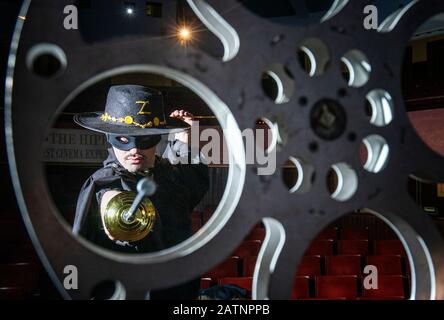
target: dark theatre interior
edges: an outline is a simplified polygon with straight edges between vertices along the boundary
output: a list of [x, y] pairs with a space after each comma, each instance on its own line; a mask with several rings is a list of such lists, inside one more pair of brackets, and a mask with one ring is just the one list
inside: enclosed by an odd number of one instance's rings
[[[398, 181], [368, 180], [373, 185], [384, 184], [384, 189], [401, 190], [412, 202], [412, 212], [428, 221], [426, 226], [444, 238], [444, 182], [436, 178], [426, 162], [420, 163], [430, 155], [391, 152], [398, 146], [390, 146], [391, 158], [382, 154], [395, 138], [380, 135], [396, 134], [405, 129], [396, 127], [383, 131], [398, 114], [406, 114], [411, 127], [430, 150], [444, 158], [444, 10], [440, 16], [437, 10], [412, 34], [406, 48], [393, 47], [388, 50], [404, 50], [400, 85], [404, 104], [393, 106], [390, 94], [383, 89], [386, 81], [374, 74], [382, 69], [371, 70], [372, 87], [357, 83], [365, 70], [365, 54], [352, 54], [338, 62], [332, 61], [325, 64], [325, 70], [337, 62], [343, 79], [336, 101], [355, 92], [368, 99], [362, 102], [362, 118], [371, 123], [378, 133], [365, 140], [372, 130], [341, 131], [341, 142], [356, 146], [358, 176], [374, 175], [385, 176], [387, 169], [403, 168], [406, 157], [418, 170], [405, 177], [404, 184]], [[422, 269], [412, 272], [412, 254], [402, 230], [395, 230], [384, 216], [364, 207], [348, 206], [349, 210], [329, 220], [329, 205], [335, 213], [341, 205], [366, 188], [360, 179], [358, 188], [348, 195], [337, 191], [345, 182], [338, 165], [329, 171], [318, 171], [319, 162], [315, 162], [316, 175], [312, 175], [311, 182], [321, 180], [332, 197], [324, 202], [319, 194], [319, 213], [310, 212], [306, 214], [307, 219], [321, 218], [328, 222], [320, 232], [306, 237], [303, 225], [295, 226], [292, 232], [304, 234], [303, 239], [310, 239], [293, 270], [290, 300], [383, 300], [444, 299], [441, 264], [437, 264], [435, 281], [440, 291], [427, 297], [418, 295], [419, 284], [413, 284]], [[108, 144], [103, 134], [86, 130], [73, 121], [73, 115], [83, 112], [103, 111], [109, 88], [113, 86], [134, 84], [156, 89], [162, 93], [166, 116], [181, 107], [195, 116], [201, 131], [210, 128], [222, 133], [222, 128], [213, 110], [202, 97], [184, 84], [165, 75], [133, 70], [125, 73], [110, 75], [84, 87], [46, 124], [47, 137], [42, 144], [42, 159], [14, 158], [16, 162], [38, 162], [42, 164], [50, 199], [58, 214], [52, 216], [69, 230], [74, 223], [77, 199], [83, 184], [101, 166], [107, 155]], [[38, 255], [28, 232], [36, 218], [28, 219], [24, 207], [30, 207], [26, 192], [17, 197], [18, 183], [13, 183], [9, 153], [13, 146], [7, 146], [8, 123], [4, 81], [8, 73], [7, 63], [16, 22], [20, 20], [26, 25], [30, 19], [45, 19], [37, 16], [20, 17], [21, 0], [0, 0], [1, 109], [0, 200], [0, 300], [39, 300], [66, 299], [71, 293], [63, 293], [61, 272], [47, 273], [54, 255], [48, 255], [47, 264], [40, 261], [45, 249]], [[109, 41], [124, 45], [115, 39], [149, 36], [170, 37], [180, 52], [190, 48], [220, 59], [226, 49], [199, 19], [187, 1], [163, 1], [79, 0], [73, 2], [79, 10], [79, 29], [75, 31], [87, 45]], [[243, 231], [245, 236], [230, 255], [220, 257], [217, 264], [197, 276], [200, 284], [197, 299], [264, 299], [264, 295], [253, 291], [260, 286], [259, 260], [263, 258], [269, 228], [259, 219], [252, 228]], [[301, 108], [311, 108], [315, 102], [300, 95], [297, 90], [306, 90], [323, 99], [323, 89], [316, 89], [314, 71], [313, 57], [322, 46], [315, 40], [307, 43], [302, 50], [292, 53], [303, 70], [307, 71], [305, 85], [298, 74], [294, 92], [298, 99], [292, 106], [282, 90], [286, 89], [285, 83], [276, 79], [276, 74], [284, 74], [290, 82], [293, 77], [286, 67], [273, 71], [264, 71], [257, 85], [262, 95], [275, 101], [282, 100], [298, 113]], [[279, 25], [304, 28], [319, 23], [334, 1], [325, 0], [295, 1], [273, 1], [273, 6], [267, 1], [243, 1], [249, 13]], [[227, 182], [230, 178], [229, 162], [208, 164], [209, 188], [198, 204], [189, 212], [188, 225], [194, 234], [199, 234], [223, 200]], [[282, 166], [278, 165], [282, 184], [295, 200], [319, 189], [303, 192], [297, 189], [304, 169], [313, 168], [297, 159], [291, 158]], [[337, 146], [335, 138], [325, 138], [307, 118], [307, 125], [300, 129], [310, 131], [304, 144], [314, 158]], [[380, 23], [399, 9], [417, 10], [409, 0], [369, 1], [378, 8]], [[49, 74], [61, 65], [54, 57], [43, 57], [34, 64], [34, 73]], [[365, 283], [369, 265], [377, 268], [378, 289], [368, 288]], [[189, 39], [187, 34], [169, 35], [178, 28], [187, 25], [199, 30]], [[271, 128], [268, 121], [261, 118], [256, 121], [256, 129]], [[233, 215], [242, 215], [248, 208], [248, 204], [238, 205]], [[164, 139], [157, 147], [157, 153], [162, 153], [168, 143]], [[110, 299], [110, 295], [90, 294], [92, 299]], [[37, 103], [27, 106], [30, 118], [36, 110]], [[276, 210], [291, 210], [290, 204], [275, 206]], [[355, 71], [353, 61], [361, 59], [361, 69]], [[32, 0], [30, 12], [42, 2]], [[347, 124], [353, 122], [356, 112], [349, 115]], [[273, 199], [276, 195], [270, 191], [265, 198]], [[311, 184], [304, 176], [303, 188]], [[370, 157], [376, 157], [380, 163], [371, 163]], [[393, 162], [384, 170], [384, 161]], [[217, 91], [218, 96], [223, 100], [224, 92]], [[216, 73], [211, 76], [215, 79], [222, 75]], [[404, 199], [388, 199], [392, 203]], [[201, 150], [207, 141], [200, 141]], [[378, 110], [385, 115], [375, 116]], [[407, 209], [400, 202], [398, 208]], [[34, 241], [41, 236], [36, 232]], [[382, 87], [375, 87], [379, 80]]]

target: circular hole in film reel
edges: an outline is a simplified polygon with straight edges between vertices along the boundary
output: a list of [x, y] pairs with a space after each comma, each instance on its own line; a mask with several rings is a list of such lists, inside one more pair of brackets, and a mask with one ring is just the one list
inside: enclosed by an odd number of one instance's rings
[[358, 177], [355, 170], [347, 163], [341, 162], [332, 165], [327, 175], [327, 185], [331, 198], [338, 201], [343, 202], [351, 199], [356, 192], [358, 188]]
[[412, 281], [413, 277], [411, 259], [412, 252], [405, 246], [406, 242], [395, 226], [381, 215], [369, 210], [359, 210], [347, 214], [336, 220], [319, 232], [309, 245], [303, 255], [295, 273], [291, 298], [297, 300], [311, 299], [366, 300], [375, 300], [386, 299], [403, 300], [408, 299], [416, 293], [412, 291]]
[[47, 43], [41, 43], [32, 47], [28, 52], [26, 59], [27, 66], [29, 70], [34, 74], [43, 78], [51, 78], [56, 77], [62, 74], [65, 70], [67, 66], [67, 60], [65, 52], [58, 46], [53, 44]]
[[[107, 249], [128, 253], [147, 253], [169, 248], [186, 240], [199, 230], [210, 218], [223, 196], [228, 175], [227, 149], [219, 123], [209, 107], [189, 89], [166, 77], [148, 73], [130, 73], [113, 76], [96, 83], [81, 92], [60, 112], [47, 132], [43, 154], [49, 188], [60, 213], [70, 225], [80, 229], [79, 234]], [[137, 225], [115, 221], [109, 223], [105, 216], [111, 209], [119, 220], [123, 211], [128, 210], [137, 193], [136, 183], [145, 176], [153, 180], [157, 188], [148, 196], [155, 212], [153, 220], [147, 221], [148, 215], [136, 216]], [[183, 164], [197, 171], [189, 173], [189, 185], [170, 182], [167, 178], [173, 168], [168, 165]], [[133, 197], [122, 202], [122, 207], [107, 207], [103, 205], [106, 192], [111, 190], [132, 191]], [[188, 126], [191, 122], [191, 115], [179, 115], [185, 111], [193, 115], [192, 129], [175, 133], [160, 129], [167, 126]], [[85, 215], [85, 222], [81, 225], [76, 224], [81, 212], [79, 208], [88, 198], [92, 202]], [[149, 136], [143, 136], [138, 140], [132, 141], [130, 132], [155, 135], [156, 141], [150, 143]], [[124, 125], [127, 132], [107, 136], [103, 131], [122, 128]], [[130, 174], [128, 179], [112, 179], [121, 169]], [[82, 127], [73, 121], [73, 116], [82, 115], [82, 123], [90, 128]], [[134, 104], [123, 115], [119, 109], [130, 103]], [[150, 90], [146, 98], [141, 99], [146, 89]], [[109, 206], [114, 203], [110, 195], [107, 199]], [[157, 142], [156, 132], [163, 133]], [[88, 189], [92, 182], [94, 189]], [[103, 180], [111, 180], [104, 184]], [[170, 124], [170, 119], [176, 120]], [[156, 96], [160, 91], [161, 97]]]
[[270, 66], [267, 71], [262, 74], [261, 81], [262, 88], [267, 97], [268, 97], [277, 104], [281, 104], [289, 102], [294, 92], [295, 88], [294, 79], [290, 71], [281, 64], [275, 63]]
[[444, 83], [441, 76], [444, 69], [444, 63], [442, 59], [443, 46], [442, 33], [442, 22], [444, 15], [442, 13], [432, 17], [421, 25], [414, 33], [406, 49], [404, 58], [402, 84], [404, 100], [409, 119], [417, 134], [427, 146], [440, 155], [444, 157], [444, 143], [442, 138], [444, 134], [444, 127], [442, 124], [444, 120]]
[[300, 46], [298, 50], [298, 59], [301, 66], [304, 71], [311, 77], [316, 77], [320, 76], [324, 73], [328, 66], [330, 62], [330, 54], [328, 49], [324, 42], [319, 39], [315, 38], [311, 38], [304, 41]]
[[341, 68], [343, 76], [347, 83], [351, 87], [362, 87], [368, 82], [372, 68], [365, 54], [358, 50], [354, 49], [346, 53], [341, 59]]
[[282, 168], [282, 175], [283, 181], [290, 193], [303, 194], [309, 192], [314, 181], [315, 177], [315, 173], [314, 166], [308, 162], [300, 158], [290, 157], [286, 162]]
[[103, 281], [96, 285], [93, 289], [91, 293], [91, 300], [125, 300], [126, 296], [126, 292], [124, 287], [121, 282], [117, 281], [107, 280], [108, 281]]
[[361, 146], [360, 150], [361, 162], [365, 170], [374, 173], [378, 173], [382, 171], [388, 163], [389, 159], [390, 148], [386, 141], [383, 137], [379, 135], [374, 134], [366, 137], [362, 140]]

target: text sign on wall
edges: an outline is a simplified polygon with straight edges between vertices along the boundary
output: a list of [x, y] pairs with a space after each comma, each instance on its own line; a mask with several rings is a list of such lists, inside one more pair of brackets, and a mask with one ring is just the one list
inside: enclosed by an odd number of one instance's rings
[[47, 162], [94, 163], [101, 163], [107, 158], [108, 154], [107, 148], [109, 146], [106, 140], [106, 136], [103, 134], [88, 130], [68, 129], [51, 129], [48, 134], [44, 142], [43, 161]]

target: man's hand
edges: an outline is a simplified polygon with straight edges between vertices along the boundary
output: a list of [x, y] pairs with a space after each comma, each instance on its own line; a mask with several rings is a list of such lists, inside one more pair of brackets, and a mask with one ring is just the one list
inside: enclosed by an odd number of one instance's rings
[[[170, 117], [177, 118], [187, 123], [192, 127], [194, 122], [194, 118], [193, 114], [181, 109], [182, 110], [177, 110], [173, 111], [170, 115]], [[179, 133], [175, 134], [175, 139], [187, 144], [189, 143], [189, 136], [188, 131], [186, 131]]]

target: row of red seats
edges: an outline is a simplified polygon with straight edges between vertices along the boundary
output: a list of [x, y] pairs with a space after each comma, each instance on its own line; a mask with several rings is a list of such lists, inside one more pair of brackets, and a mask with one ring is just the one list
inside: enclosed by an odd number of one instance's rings
[[[359, 255], [341, 255], [337, 256], [326, 256], [325, 258], [320, 256], [304, 256], [298, 267], [297, 275], [302, 276], [314, 277], [324, 275], [351, 275], [362, 276], [365, 265], [372, 265], [377, 267], [378, 275], [391, 275], [410, 276], [410, 272], [407, 264], [405, 264], [403, 257], [395, 255], [380, 255], [363, 257]], [[243, 256], [242, 258], [234, 256], [228, 258], [216, 267], [206, 273], [204, 277], [213, 279], [215, 281], [222, 278], [229, 277], [249, 277], [253, 276], [257, 258], [256, 256]]]
[[[330, 240], [318, 240], [311, 243], [305, 254], [306, 255], [317, 255], [328, 256], [337, 254], [344, 255], [359, 255], [366, 256], [370, 254], [377, 255], [400, 255], [404, 257], [407, 256], [401, 241], [397, 240], [375, 240], [371, 242], [367, 240], [340, 240], [336, 241]], [[256, 256], [259, 252], [261, 244], [261, 240], [265, 234], [265, 229], [254, 229], [241, 244], [232, 255], [242, 257], [249, 255]]]
[[[328, 227], [323, 230], [316, 236], [315, 241], [320, 240], [367, 240], [371, 239], [370, 234], [370, 229], [367, 227], [363, 228], [355, 227], [338, 227], [334, 226], [332, 227]], [[197, 230], [203, 226], [209, 219], [214, 212], [210, 209], [206, 209], [202, 212], [198, 211], [192, 211], [191, 216], [192, 226], [194, 230]], [[256, 234], [260, 237], [256, 237], [252, 234], [249, 235], [249, 239], [254, 240], [262, 240], [264, 235], [265, 230], [259, 226], [251, 231]], [[256, 229], [263, 230], [256, 233]]]
[[316, 236], [316, 240], [324, 240], [328, 239], [335, 240], [366, 240], [370, 239], [370, 232], [369, 228], [349, 227], [329, 227], [324, 229]]
[[349, 299], [369, 300], [374, 299], [393, 299], [400, 300], [408, 297], [408, 278], [401, 276], [382, 275], [377, 277], [377, 289], [365, 288], [362, 277], [354, 276], [320, 276], [313, 278], [299, 276], [295, 277], [292, 294], [292, 299], [332, 299], [334, 300]]
[[[213, 213], [213, 211], [206, 211], [202, 212], [198, 211], [193, 211], [191, 214], [191, 228], [194, 234], [195, 233], [209, 220], [209, 219]], [[245, 240], [258, 240], [262, 241], [265, 237], [265, 229], [262, 224], [258, 224], [252, 229], [248, 235]]]
[[0, 264], [17, 263], [38, 262], [38, 259], [34, 249], [31, 244], [2, 244], [0, 247]]
[[[326, 240], [317, 240], [313, 241], [307, 250], [306, 255], [323, 255], [344, 254], [355, 254], [366, 255], [371, 254], [380, 255], [385, 254], [406, 256], [406, 254], [402, 244], [399, 240], [375, 240], [370, 242], [367, 240], [337, 240], [330, 239]], [[0, 226], [0, 240], [2, 243], [17, 244], [23, 244], [27, 242], [27, 237], [20, 223], [16, 221], [3, 220]], [[265, 228], [254, 228], [247, 237], [246, 240], [263, 240], [265, 236]]]
[[372, 255], [364, 257], [360, 255], [347, 255], [327, 256], [323, 257], [318, 255], [316, 256], [304, 256], [298, 267], [297, 275], [313, 277], [323, 275], [350, 275], [363, 276], [364, 266], [371, 265], [376, 266], [377, 268], [378, 275], [394, 275], [409, 276], [409, 272], [406, 266], [404, 258], [398, 255]]
[[21, 300], [25, 299], [26, 295], [23, 289], [19, 287], [12, 287], [7, 286], [9, 287], [0, 287], [0, 301], [3, 300]]
[[[307, 252], [318, 252], [322, 255], [304, 256], [297, 271], [297, 281], [303, 282], [307, 279], [313, 282], [321, 276], [354, 276], [360, 279], [364, 266], [370, 264], [378, 267], [378, 277], [383, 276], [409, 277], [408, 265], [406, 261], [404, 248], [399, 240], [378, 240], [372, 242], [374, 246], [373, 252], [382, 254], [368, 255], [370, 246], [368, 240], [318, 240], [313, 242]], [[202, 288], [217, 284], [229, 283], [238, 285], [248, 283], [253, 275], [257, 257], [261, 246], [261, 241], [246, 240], [233, 253], [233, 257], [228, 258], [221, 264], [206, 274], [202, 281]], [[385, 298], [402, 298], [406, 295], [391, 295], [385, 294]], [[313, 293], [316, 289], [311, 289], [309, 297], [319, 297]], [[344, 252], [353, 253], [345, 255], [331, 255]], [[338, 298], [337, 292], [330, 298]], [[361, 299], [370, 297], [365, 296]], [[320, 249], [328, 249], [316, 251]]]
[[339, 240], [335, 241], [330, 239], [328, 240], [316, 240], [312, 242], [305, 253], [305, 255], [319, 255], [328, 256], [337, 254], [348, 255], [354, 255], [356, 254], [365, 256], [370, 254], [375, 255], [400, 255], [406, 257], [406, 253], [401, 241], [399, 240], [375, 240], [371, 241], [367, 240]]
[[[327, 269], [331, 270], [333, 265], [349, 265], [349, 269], [364, 263], [368, 264], [377, 265], [383, 274], [392, 274], [401, 270], [401, 274], [406, 274], [408, 266], [406, 259], [406, 254], [400, 240], [385, 240], [373, 241], [374, 247], [373, 254], [369, 255], [368, 243], [361, 240], [344, 240], [338, 243], [338, 251], [332, 249], [334, 244], [332, 240], [320, 240], [312, 243], [306, 253], [301, 263], [300, 269], [310, 270], [314, 275], [319, 275], [324, 261], [321, 257], [326, 256], [325, 264]], [[228, 270], [239, 270], [243, 269], [243, 275], [249, 275], [251, 269], [254, 269], [255, 261], [261, 247], [261, 241], [257, 240], [245, 240], [231, 255], [241, 259], [232, 258], [228, 259], [220, 266], [216, 267], [217, 270], [225, 268]], [[231, 274], [228, 276], [237, 276], [238, 274]], [[243, 263], [243, 267], [238, 264]], [[340, 255], [333, 255], [337, 253]]]
[[38, 291], [39, 285], [40, 275], [43, 271], [40, 264], [22, 221], [18, 214], [14, 215], [10, 215], [2, 216], [0, 220], [0, 241], [2, 244], [0, 247], [0, 300], [11, 299], [17, 300], [24, 299], [33, 295]]
[[0, 264], [0, 288], [19, 288], [25, 293], [31, 293], [38, 287], [39, 275], [42, 270], [38, 264], [34, 263], [10, 263], [8, 264]]
[[[409, 292], [409, 283], [408, 278], [401, 276], [382, 275], [378, 277], [377, 288], [365, 288], [362, 277], [354, 276], [319, 276], [312, 278], [305, 276], [296, 276], [294, 280], [291, 299], [310, 300], [392, 300], [398, 300], [407, 299]], [[219, 285], [229, 284], [238, 286], [247, 290], [247, 298], [251, 298], [252, 286], [252, 277], [225, 277], [218, 280]], [[215, 284], [213, 280], [209, 278], [201, 278], [201, 288], [208, 288]]]
[[3, 219], [0, 220], [0, 243], [7, 244], [20, 244], [29, 243], [29, 239], [24, 226], [19, 217], [15, 217], [17, 218]]

